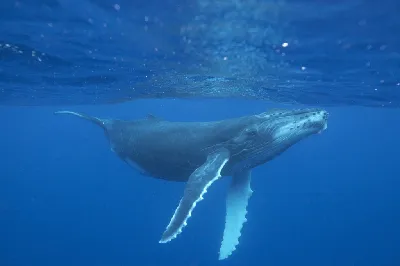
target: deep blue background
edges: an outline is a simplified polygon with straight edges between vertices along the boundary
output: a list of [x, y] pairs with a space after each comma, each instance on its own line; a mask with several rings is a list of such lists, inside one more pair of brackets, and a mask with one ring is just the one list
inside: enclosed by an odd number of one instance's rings
[[249, 205], [248, 221], [245, 225], [238, 250], [226, 261], [218, 262], [217, 258], [224, 225], [225, 192], [229, 180], [225, 179], [215, 183], [198, 206], [183, 233], [175, 240], [167, 244], [157, 243], [181, 196], [184, 184], [167, 182], [140, 176], [111, 152], [101, 129], [91, 124], [73, 117], [52, 115], [53, 111], [64, 109], [84, 112], [101, 117], [138, 119], [149, 113], [171, 120], [213, 120], [257, 113], [277, 106], [259, 102], [218, 100], [214, 101], [148, 100], [112, 106], [52, 107], [0, 107], [0, 136], [0, 266], [93, 265], [99, 266], [126, 265], [154, 266], [159, 265], [189, 266], [212, 265], [364, 265], [400, 265], [399, 169], [398, 158], [400, 126], [399, 121], [400, 111], [362, 108], [328, 108], [330, 115], [328, 129], [320, 135], [313, 136], [296, 145], [281, 156], [254, 171], [252, 185], [254, 192]]

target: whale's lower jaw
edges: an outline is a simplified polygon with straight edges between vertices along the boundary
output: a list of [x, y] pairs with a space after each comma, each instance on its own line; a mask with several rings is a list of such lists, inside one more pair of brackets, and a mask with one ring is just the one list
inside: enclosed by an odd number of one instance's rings
[[323, 127], [319, 132], [318, 130], [318, 134], [320, 134], [325, 130], [326, 130], [328, 126], [326, 122]]

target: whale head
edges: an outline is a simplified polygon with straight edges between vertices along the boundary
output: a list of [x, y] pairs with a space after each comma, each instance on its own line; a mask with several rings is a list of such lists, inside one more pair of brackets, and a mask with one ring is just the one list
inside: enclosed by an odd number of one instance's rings
[[281, 111], [275, 111], [259, 115], [262, 121], [259, 126], [260, 135], [265, 134], [272, 139], [273, 142], [280, 143], [280, 145], [291, 145], [311, 135], [322, 132], [327, 128], [328, 112], [321, 109], [295, 109], [297, 110]]
[[321, 109], [296, 109], [294, 110], [279, 110], [262, 113], [254, 116], [248, 122], [247, 126], [240, 134], [240, 138], [243, 145], [240, 144], [237, 160], [241, 162], [237, 164], [238, 171], [244, 168], [252, 168], [262, 164], [272, 159], [286, 150], [293, 145], [310, 136], [322, 132], [327, 128], [328, 112]]

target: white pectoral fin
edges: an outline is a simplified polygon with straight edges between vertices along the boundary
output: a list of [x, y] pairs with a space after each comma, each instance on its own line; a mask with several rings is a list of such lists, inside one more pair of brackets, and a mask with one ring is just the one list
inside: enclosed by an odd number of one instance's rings
[[203, 195], [207, 192], [207, 188], [221, 176], [221, 171], [224, 166], [229, 160], [229, 151], [225, 150], [221, 150], [208, 156], [206, 162], [194, 171], [190, 176], [186, 185], [183, 196], [169, 224], [163, 234], [160, 243], [166, 243], [177, 237], [178, 234], [182, 232], [182, 228], [187, 225], [187, 220], [190, 216], [197, 203], [198, 202], [203, 199]]
[[236, 248], [239, 243], [239, 239], [241, 235], [241, 231], [243, 224], [247, 221], [246, 218], [248, 201], [251, 196], [253, 192], [250, 187], [251, 177], [251, 170], [236, 173], [232, 178], [231, 184], [227, 194], [226, 205], [226, 214], [225, 225], [222, 243], [220, 249], [219, 255], [219, 259], [222, 260], [228, 258]]

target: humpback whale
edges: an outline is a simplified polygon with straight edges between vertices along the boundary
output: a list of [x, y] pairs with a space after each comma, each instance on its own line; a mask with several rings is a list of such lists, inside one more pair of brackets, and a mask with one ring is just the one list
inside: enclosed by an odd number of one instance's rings
[[327, 128], [328, 113], [324, 110], [307, 108], [291, 110], [274, 110], [254, 115], [209, 122], [172, 122], [150, 115], [144, 119], [134, 120], [104, 119], [70, 111], [58, 111], [54, 114], [70, 114], [92, 122], [103, 129], [113, 151], [124, 161], [145, 175], [171, 181], [186, 182], [183, 194], [174, 213], [159, 242], [164, 243], [171, 241], [181, 233], [197, 204], [203, 197], [209, 187], [222, 176], [231, 176], [231, 181], [226, 198], [226, 205], [225, 226], [219, 253], [219, 260], [225, 259], [231, 255], [238, 245], [243, 225], [246, 221], [247, 207], [249, 199], [253, 192], [250, 186], [252, 169], [271, 160], [299, 141], [314, 134], [319, 133]]

